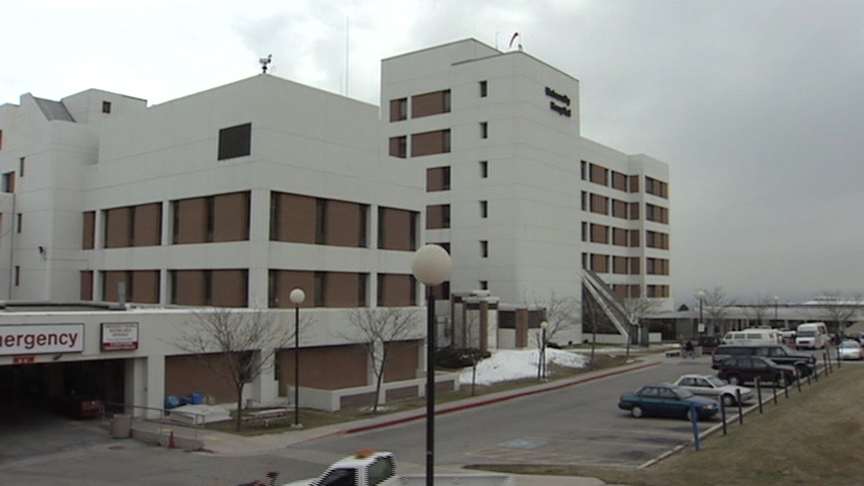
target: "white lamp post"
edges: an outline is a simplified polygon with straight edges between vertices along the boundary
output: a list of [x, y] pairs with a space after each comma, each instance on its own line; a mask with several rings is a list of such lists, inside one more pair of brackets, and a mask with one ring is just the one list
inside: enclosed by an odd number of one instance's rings
[[427, 375], [426, 390], [426, 486], [434, 486], [434, 422], [435, 400], [435, 362], [434, 358], [436, 347], [435, 297], [430, 288], [449, 280], [452, 267], [452, 262], [448, 253], [441, 246], [429, 244], [422, 247], [416, 251], [412, 259], [411, 268], [414, 276], [427, 287], [427, 328], [426, 371]]
[[705, 292], [700, 290], [697, 294], [699, 301], [699, 322], [698, 326], [700, 337], [704, 333], [705, 329], [703, 319], [703, 303], [706, 296]]
[[546, 358], [546, 334], [548, 327], [548, 322], [543, 320], [540, 324], [541, 332], [541, 343], [540, 360], [541, 380], [545, 380], [547, 375]]
[[300, 364], [299, 355], [299, 307], [305, 300], [305, 292], [299, 288], [295, 288], [290, 292], [289, 297], [290, 301], [295, 305], [295, 363], [294, 398], [294, 402], [295, 414], [293, 428], [303, 428], [299, 421], [299, 368]]

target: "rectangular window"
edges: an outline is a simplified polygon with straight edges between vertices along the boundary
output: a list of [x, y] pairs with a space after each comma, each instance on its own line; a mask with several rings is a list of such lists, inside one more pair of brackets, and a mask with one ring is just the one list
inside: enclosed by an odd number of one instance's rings
[[653, 205], [649, 203], [646, 203], [646, 220], [660, 223], [667, 224], [668, 222], [668, 209], [663, 207]]
[[224, 160], [251, 155], [251, 123], [240, 125], [219, 130], [218, 151], [218, 160]]
[[488, 95], [488, 82], [485, 80], [479, 82], [480, 93], [480, 97], [487, 97]]
[[426, 229], [443, 229], [450, 228], [450, 207], [449, 203], [444, 205], [431, 205], [426, 207]]
[[609, 198], [601, 195], [595, 194], [591, 194], [591, 199], [590, 210], [594, 213], [607, 215], [609, 211], [608, 210], [608, 202]]
[[425, 156], [450, 152], [450, 129], [413, 134], [411, 135], [411, 156]]
[[19, 177], [23, 177], [25, 173], [25, 157], [20, 157], [19, 160]]
[[640, 202], [633, 202], [629, 204], [629, 220], [640, 220]]
[[489, 246], [488, 241], [485, 240], [481, 240], [480, 243], [481, 257], [484, 258], [488, 258], [489, 252]]
[[484, 280], [480, 280], [482, 281], [479, 281], [479, 289], [482, 290], [488, 290], [488, 281]]
[[416, 229], [417, 213], [411, 211], [382, 207], [378, 207], [378, 249], [405, 251], [412, 251], [416, 249]]
[[400, 136], [396, 137], [391, 137], [389, 140], [389, 155], [394, 157], [405, 158], [407, 157], [407, 136]]
[[83, 212], [83, 234], [82, 249], [93, 249], [95, 246], [95, 223], [96, 215], [95, 211]]
[[450, 90], [445, 90], [413, 96], [411, 99], [411, 114], [412, 118], [417, 118], [451, 112], [450, 99]]
[[480, 166], [480, 177], [483, 178], [488, 178], [488, 161], [481, 161], [479, 162]]
[[589, 237], [588, 232], [588, 223], [583, 221], [582, 223], [581, 221], [581, 240], [584, 241], [588, 241]]
[[613, 274], [628, 274], [628, 258], [621, 256], [613, 256]]
[[587, 178], [587, 170], [588, 162], [584, 160], [580, 160], [580, 176], [582, 180], [586, 180]]
[[609, 256], [600, 254], [591, 254], [591, 270], [598, 273], [609, 273]]
[[594, 164], [590, 164], [590, 182], [606, 186], [608, 185], [608, 178], [609, 170], [601, 166]]
[[16, 172], [7, 172], [2, 175], [2, 192], [9, 193], [15, 193], [17, 184], [16, 183]]
[[645, 193], [657, 196], [663, 198], [668, 198], [668, 185], [664, 182], [645, 176]]
[[20, 234], [22, 232], [23, 222], [23, 214], [21, 213], [17, 213], [16, 215], [17, 227], [16, 232]]
[[316, 233], [315, 244], [327, 244], [327, 235], [326, 231], [327, 225], [327, 199], [316, 199], [316, 210], [315, 214], [316, 220]]
[[488, 216], [488, 201], [480, 201], [480, 217], [483, 218], [487, 218]]
[[633, 193], [638, 193], [639, 191], [639, 176], [637, 175], [631, 175], [629, 177], [628, 192]]
[[641, 274], [641, 270], [640, 259], [639, 257], [630, 257], [630, 272], [628, 272], [632, 275], [639, 275]]
[[110, 114], [112, 106], [111, 107], [111, 102], [107, 101], [102, 101], [102, 113], [106, 114]]
[[614, 171], [612, 171], [612, 188], [622, 191], [626, 192], [628, 187], [628, 180], [625, 174]]
[[629, 230], [630, 234], [630, 247], [640, 247], [640, 231], [638, 230]]
[[623, 219], [628, 219], [628, 207], [627, 202], [615, 199], [611, 199], [612, 209], [612, 216]]
[[608, 226], [596, 224], [591, 223], [591, 242], [595, 243], [606, 244], [608, 243]]
[[451, 168], [447, 166], [445, 167], [428, 168], [426, 172], [426, 192], [445, 191], [450, 190], [451, 178]]
[[400, 99], [391, 100], [390, 105], [390, 122], [405, 120], [407, 119], [407, 112], [408, 102], [407, 98], [402, 98]]
[[629, 243], [628, 242], [628, 230], [620, 228], [613, 228], [613, 234], [612, 243], [613, 245], [627, 247]]
[[487, 139], [488, 137], [488, 122], [480, 122], [480, 138], [483, 139]]
[[20, 283], [20, 266], [16, 265], [14, 268], [14, 285], [19, 287]]
[[3, 132], [4, 131], [0, 130], [0, 150], [2, 150], [3, 146]]

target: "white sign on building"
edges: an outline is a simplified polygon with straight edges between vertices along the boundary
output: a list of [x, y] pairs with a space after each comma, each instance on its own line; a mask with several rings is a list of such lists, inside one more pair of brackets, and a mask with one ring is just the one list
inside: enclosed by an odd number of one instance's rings
[[0, 355], [13, 355], [80, 352], [84, 351], [84, 324], [54, 324], [50, 325], [24, 325], [0, 326]]

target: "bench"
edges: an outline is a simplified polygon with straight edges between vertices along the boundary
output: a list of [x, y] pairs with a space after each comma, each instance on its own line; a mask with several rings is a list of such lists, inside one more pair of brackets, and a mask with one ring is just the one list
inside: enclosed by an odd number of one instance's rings
[[265, 427], [269, 427], [271, 419], [277, 419], [286, 416], [289, 411], [287, 408], [279, 408], [277, 409], [271, 409], [254, 412], [243, 416], [241, 420], [245, 423], [251, 423], [263, 425]]

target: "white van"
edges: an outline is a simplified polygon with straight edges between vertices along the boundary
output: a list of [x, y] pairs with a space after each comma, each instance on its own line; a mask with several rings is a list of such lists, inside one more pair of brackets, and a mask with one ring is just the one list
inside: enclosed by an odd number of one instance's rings
[[825, 347], [829, 340], [829, 337], [826, 324], [823, 322], [808, 323], [800, 324], [797, 329], [795, 343], [797, 348], [809, 348], [816, 349]]
[[772, 329], [746, 329], [739, 331], [733, 331], [726, 334], [723, 338], [724, 344], [737, 345], [754, 345], [777, 344], [783, 342], [779, 331]]

